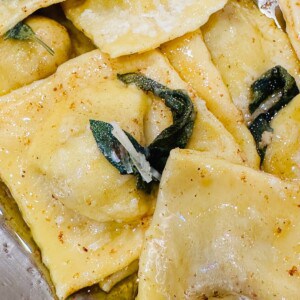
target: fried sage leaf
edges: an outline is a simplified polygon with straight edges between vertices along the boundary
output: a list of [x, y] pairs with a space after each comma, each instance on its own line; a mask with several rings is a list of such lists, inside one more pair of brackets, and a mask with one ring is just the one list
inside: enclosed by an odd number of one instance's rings
[[[138, 172], [131, 158], [129, 153], [126, 149], [113, 134], [114, 127], [109, 123], [97, 120], [90, 120], [90, 127], [98, 147], [103, 154], [106, 158], [113, 166], [117, 168], [121, 175], [132, 174], [137, 175]], [[136, 151], [144, 155], [146, 151], [129, 133], [125, 132]]]
[[280, 66], [276, 66], [268, 71], [252, 84], [251, 89], [253, 100], [249, 106], [249, 110], [252, 115], [254, 120], [250, 123], [249, 128], [255, 140], [258, 152], [263, 161], [267, 147], [267, 143], [262, 142], [264, 132], [271, 132], [273, 131], [270, 125], [272, 119], [278, 111], [288, 104], [295, 96], [299, 94], [299, 90], [294, 79], [287, 71], [287, 70]]
[[[124, 131], [120, 132], [114, 123], [108, 123], [96, 120], [90, 120], [90, 127], [99, 149], [110, 163], [119, 170], [120, 174], [132, 174], [137, 176], [137, 187], [150, 192], [151, 184], [152, 180], [160, 181], [160, 174], [163, 170], [171, 150], [178, 147], [184, 149], [192, 133], [195, 119], [195, 113], [193, 104], [189, 97], [184, 91], [178, 90], [172, 90], [143, 75], [135, 73], [122, 74], [117, 77], [126, 84], [134, 84], [146, 92], [150, 91], [155, 95], [163, 99], [166, 105], [171, 109], [173, 116], [173, 124], [161, 132], [157, 138], [147, 147], [143, 147], [128, 133]], [[122, 137], [122, 133], [126, 133], [126, 137]]]
[[157, 171], [162, 172], [169, 156], [170, 151], [175, 148], [185, 148], [190, 137], [191, 137], [196, 115], [192, 101], [185, 91], [179, 90], [172, 90], [153, 80], [137, 73], [128, 73], [126, 74], [118, 75], [119, 79], [126, 84], [134, 84], [145, 92], [152, 92], [155, 96], [159, 97], [165, 101], [165, 105], [170, 108], [173, 116], [173, 125], [172, 125], [161, 132], [157, 137], [148, 147], [149, 153], [150, 153], [149, 158], [150, 163]]
[[45, 43], [40, 39], [38, 38], [34, 32], [31, 27], [23, 22], [20, 22], [17, 24], [4, 35], [4, 39], [8, 39], [23, 40], [32, 40], [38, 43], [43, 47], [50, 53], [48, 54], [54, 55], [54, 52], [52, 48], [51, 48]]
[[294, 78], [289, 74], [287, 70], [280, 66], [276, 66], [268, 71], [264, 74], [256, 81], [252, 84], [251, 88], [253, 100], [249, 106], [250, 113], [254, 113], [265, 100], [270, 96], [275, 93], [281, 93], [281, 97], [279, 101], [272, 106], [272, 110], [268, 111], [268, 114], [274, 114], [280, 110], [284, 105], [288, 104], [290, 100], [296, 96], [299, 92]]
[[137, 188], [150, 193], [151, 191], [151, 184], [152, 180], [160, 180], [160, 174], [151, 168], [147, 158], [149, 156], [148, 149], [141, 146], [132, 135], [124, 131], [115, 123], [112, 124], [97, 120], [90, 120], [90, 128], [97, 144], [98, 148], [109, 162], [123, 175], [131, 174], [137, 176]]

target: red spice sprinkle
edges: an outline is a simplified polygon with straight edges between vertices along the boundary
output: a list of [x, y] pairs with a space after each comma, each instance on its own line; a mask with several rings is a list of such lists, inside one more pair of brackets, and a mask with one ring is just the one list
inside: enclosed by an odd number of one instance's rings
[[63, 233], [64, 232], [60, 231], [58, 237], [59, 241], [63, 244], [64, 242], [63, 237]]
[[296, 275], [300, 275], [298, 270], [296, 266], [293, 266], [291, 270], [288, 271], [289, 275], [292, 276]]

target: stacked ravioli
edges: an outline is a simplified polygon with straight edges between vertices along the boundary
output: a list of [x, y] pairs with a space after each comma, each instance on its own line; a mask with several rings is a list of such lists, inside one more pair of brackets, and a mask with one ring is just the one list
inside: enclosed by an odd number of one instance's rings
[[[279, 1], [287, 23], [287, 33], [280, 29], [249, 0], [176, 0], [126, 1], [82, 0], [52, 1], [2, 0], [0, 7], [0, 178], [10, 191], [41, 252], [43, 262], [49, 270], [58, 298], [64, 299], [83, 288], [98, 284], [107, 293], [113, 292], [113, 286], [131, 274], [138, 272], [138, 292], [131, 293], [128, 299], [150, 300], [157, 299], [296, 299], [300, 293], [300, 126], [300, 95], [290, 100], [269, 121], [268, 138], [257, 143], [249, 125], [254, 118], [250, 108], [253, 98], [252, 84], [278, 65], [293, 78], [294, 90], [300, 88], [297, 20], [300, 16], [295, 1]], [[193, 128], [185, 147], [171, 149], [160, 182], [156, 182], [150, 193], [140, 189], [135, 175], [122, 175], [100, 150], [90, 126], [90, 119], [116, 124], [144, 148], [174, 123], [172, 112], [163, 99], [132, 84], [127, 85], [118, 79], [120, 74], [138, 73], [172, 90], [181, 91], [190, 99], [195, 112]], [[30, 26], [34, 39], [11, 38], [7, 33], [20, 24]], [[283, 90], [270, 96], [271, 100], [287, 92]], [[258, 109], [265, 114], [266, 106], [260, 105]], [[262, 143], [265, 153], [259, 156]], [[44, 48], [45, 43], [51, 50]]]

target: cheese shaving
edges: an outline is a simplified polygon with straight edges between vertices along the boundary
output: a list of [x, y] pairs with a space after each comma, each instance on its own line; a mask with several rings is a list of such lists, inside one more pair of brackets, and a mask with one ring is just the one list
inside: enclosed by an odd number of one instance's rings
[[132, 161], [138, 170], [142, 177], [145, 182], [149, 183], [151, 182], [153, 177], [159, 180], [160, 180], [161, 176], [159, 172], [158, 172], [150, 166], [150, 164], [146, 159], [145, 155], [141, 153], [137, 152], [133, 145], [127, 136], [121, 128], [116, 122], [112, 122], [110, 123], [113, 127], [112, 133], [117, 140], [121, 143], [128, 152], [132, 160]]

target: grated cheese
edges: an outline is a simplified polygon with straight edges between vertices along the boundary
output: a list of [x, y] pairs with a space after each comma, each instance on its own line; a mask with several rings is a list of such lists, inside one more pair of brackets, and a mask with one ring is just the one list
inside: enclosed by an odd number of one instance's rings
[[161, 174], [150, 166], [150, 164], [146, 159], [145, 155], [136, 151], [136, 150], [131, 142], [125, 133], [121, 128], [116, 122], [112, 122], [110, 123], [113, 127], [112, 133], [117, 140], [121, 143], [128, 152], [132, 160], [132, 161], [138, 170], [142, 177], [145, 182], [149, 183], [151, 182], [153, 178], [155, 178], [159, 180], [161, 179]]

